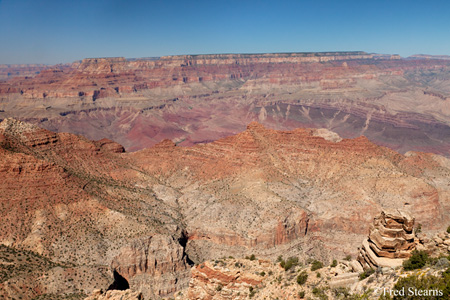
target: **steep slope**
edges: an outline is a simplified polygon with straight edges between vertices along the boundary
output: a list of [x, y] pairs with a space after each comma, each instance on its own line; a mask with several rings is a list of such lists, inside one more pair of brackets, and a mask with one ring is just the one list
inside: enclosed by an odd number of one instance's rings
[[[0, 243], [16, 249], [30, 250], [63, 267], [52, 272], [69, 272], [77, 286], [65, 285], [59, 289], [48, 287], [58, 285], [51, 279], [30, 294], [10, 287], [26, 285], [26, 279], [20, 274], [4, 283], [0, 290], [14, 290], [26, 300], [44, 293], [91, 293], [94, 288], [105, 287], [105, 281], [114, 271], [127, 280], [133, 289], [141, 288], [145, 297], [163, 297], [187, 287], [188, 264], [231, 255], [237, 257], [254, 254], [267, 258], [295, 255], [302, 258], [315, 257], [325, 260], [337, 255], [356, 254], [373, 218], [383, 208], [402, 209], [413, 215], [426, 232], [448, 227], [450, 207], [450, 161], [438, 155], [412, 152], [403, 155], [372, 143], [366, 138], [343, 139], [329, 130], [303, 129], [280, 131], [268, 129], [257, 123], [252, 123], [241, 133], [206, 144], [200, 144], [190, 147], [179, 147], [167, 139], [150, 148], [125, 154], [121, 146], [109, 140], [90, 141], [80, 136], [64, 133], [55, 133], [9, 118], [0, 123], [0, 216], [1, 220]], [[81, 271], [73, 271], [69, 268], [91, 272], [99, 271], [102, 279], [96, 284], [82, 285], [86, 279]], [[152, 288], [144, 290], [143, 282], [153, 279]]]
[[244, 54], [181, 56], [162, 57], [158, 59], [140, 59], [108, 58], [86, 59], [68, 66], [54, 66], [33, 77], [19, 77], [0, 83], [0, 119], [11, 117], [34, 123], [53, 131], [81, 134], [91, 139], [109, 138], [122, 144], [130, 152], [154, 145], [166, 137], [184, 146], [211, 141], [243, 131], [248, 123], [255, 120], [274, 129], [289, 130], [299, 127], [328, 128], [346, 138], [354, 138], [364, 134], [372, 141], [403, 153], [410, 150], [430, 152], [450, 156], [450, 60], [417, 58], [404, 60], [396, 56], [381, 56], [358, 52], [330, 52], [326, 53]]
[[[116, 179], [120, 173], [122, 177], [134, 172], [132, 166], [122, 165], [120, 154], [124, 150], [120, 145], [105, 140], [93, 142], [79, 136], [64, 133], [56, 134], [40, 128], [13, 120], [9, 118], [0, 123], [0, 171], [2, 180], [0, 184], [0, 213], [1, 223], [0, 238], [1, 244], [18, 249], [25, 249], [48, 258], [59, 267], [51, 269], [44, 278], [19, 276], [11, 278], [0, 286], [0, 293], [13, 298], [31, 299], [41, 294], [60, 294], [75, 293], [88, 294], [95, 288], [103, 288], [111, 281], [108, 268], [113, 258], [119, 254], [122, 248], [137, 239], [159, 233], [165, 233], [178, 238], [182, 234], [174, 217], [178, 213], [161, 203], [146, 189], [136, 188], [126, 180]], [[161, 284], [162, 289], [169, 286]], [[29, 291], [33, 285], [38, 286]]]
[[[428, 228], [437, 228], [448, 222], [449, 195], [446, 181], [449, 177], [448, 168], [440, 165], [432, 155], [411, 153], [407, 156], [403, 156], [387, 148], [376, 146], [363, 137], [351, 140], [331, 141], [318, 136], [320, 132], [308, 129], [298, 129], [291, 131], [276, 131], [268, 129], [257, 123], [251, 123], [245, 132], [208, 144], [197, 145], [191, 148], [177, 147], [169, 141], [162, 142], [155, 147], [129, 154], [130, 159], [139, 162], [143, 171], [159, 178], [164, 187], [159, 189], [162, 199], [179, 207], [185, 217], [186, 229], [189, 234], [188, 248], [201, 249], [204, 256], [200, 260], [220, 255], [234, 255], [244, 252], [248, 254], [253, 251], [273, 255], [283, 246], [287, 249], [299, 248], [308, 253], [318, 253], [319, 247], [310, 246], [318, 243], [326, 253], [339, 248], [342, 252], [357, 248], [346, 247], [360, 238], [360, 234], [366, 232], [371, 218], [382, 208], [403, 208], [416, 216], [418, 221]], [[330, 134], [324, 136], [329, 139]]]

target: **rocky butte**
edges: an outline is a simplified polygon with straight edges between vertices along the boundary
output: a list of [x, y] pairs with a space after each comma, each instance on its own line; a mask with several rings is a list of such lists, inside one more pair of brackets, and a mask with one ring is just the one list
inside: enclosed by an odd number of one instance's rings
[[[191, 275], [204, 283], [191, 293], [202, 293], [203, 285], [209, 291], [208, 278], [201, 279], [211, 266], [211, 260], [232, 256], [238, 258], [254, 255], [262, 259], [274, 261], [279, 255], [299, 257], [302, 261], [314, 257], [325, 262], [350, 254], [355, 258], [379, 211], [400, 209], [413, 216], [424, 232], [442, 231], [450, 223], [450, 161], [441, 155], [417, 152], [399, 153], [386, 147], [376, 145], [363, 136], [348, 140], [326, 129], [273, 130], [253, 121], [242, 132], [211, 142], [182, 147], [169, 140], [164, 140], [150, 148], [127, 153], [121, 145], [108, 139], [92, 140], [70, 133], [57, 133], [7, 117], [0, 124], [0, 254], [0, 295], [7, 299], [55, 298], [59, 295], [82, 298], [96, 291], [92, 297], [122, 297], [118, 292], [99, 293], [110, 285], [131, 288], [127, 295], [136, 300], [140, 297], [156, 299], [170, 297], [189, 288]], [[244, 289], [263, 278], [248, 273], [238, 283]], [[212, 274], [227, 283], [227, 278], [212, 269]], [[423, 247], [430, 247], [429, 242], [424, 238]], [[386, 229], [374, 224], [379, 233]], [[190, 270], [195, 263], [196, 272]]]
[[250, 122], [255, 121], [274, 129], [289, 130], [300, 127], [329, 129], [344, 138], [355, 138], [363, 135], [379, 145], [386, 146], [403, 154], [410, 150], [429, 152], [450, 157], [450, 61], [446, 57], [414, 56], [404, 60], [397, 55], [370, 54], [363, 52], [323, 52], [317, 53], [234, 54], [189, 55], [136, 59], [114, 58], [90, 58], [67, 65], [45, 66], [0, 66], [5, 74], [0, 82], [0, 119], [13, 117], [56, 132], [71, 132], [95, 140], [106, 138], [119, 142], [129, 151], [140, 150], [154, 145], [167, 138], [183, 147], [212, 141], [242, 132]]

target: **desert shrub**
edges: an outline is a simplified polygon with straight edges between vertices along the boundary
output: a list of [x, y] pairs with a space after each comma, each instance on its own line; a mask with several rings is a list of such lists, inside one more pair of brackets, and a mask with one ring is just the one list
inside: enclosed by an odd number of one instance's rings
[[450, 267], [450, 263], [448, 259], [447, 258], [441, 257], [442, 258], [438, 258], [434, 264], [434, 267], [440, 269], [444, 269]]
[[250, 255], [252, 256], [247, 256], [244, 258], [251, 260], [252, 261], [256, 260], [256, 258], [254, 254]]
[[256, 291], [253, 287], [249, 287], [249, 298], [252, 298], [256, 293]]
[[319, 288], [315, 287], [314, 287], [312, 291], [313, 294], [321, 300], [328, 300], [328, 297], [325, 292], [324, 289]]
[[298, 294], [299, 298], [302, 299], [305, 297], [305, 291], [299, 291]]
[[353, 257], [349, 254], [345, 256], [347, 257], [343, 258], [348, 261], [350, 261], [352, 258]]
[[332, 262], [333, 263], [329, 266], [333, 267], [336, 267], [337, 265], [337, 261], [335, 258]]
[[363, 272], [359, 274], [359, 279], [362, 280], [368, 277], [374, 273], [375, 271], [374, 269], [370, 268], [371, 269], [366, 270]]
[[297, 283], [300, 285], [302, 285], [306, 283], [308, 276], [308, 275], [306, 271], [302, 271], [297, 277]]
[[447, 233], [450, 233], [450, 226], [448, 226], [447, 231]]
[[426, 291], [427, 295], [422, 298], [429, 299], [449, 299], [450, 295], [450, 274], [443, 273], [441, 277], [433, 276], [424, 276], [412, 275], [405, 277], [399, 279], [395, 285], [393, 289], [396, 290], [405, 290], [405, 296], [394, 296], [393, 298], [394, 300], [405, 299], [423, 299], [415, 295], [409, 295], [408, 291], [422, 291], [422, 293]]
[[415, 233], [417, 234], [422, 232], [422, 224], [419, 223], [415, 229]]
[[282, 267], [287, 271], [293, 267], [297, 266], [299, 263], [299, 261], [297, 257], [289, 257], [286, 261], [282, 259], [280, 263], [281, 268]]
[[350, 296], [350, 293], [348, 288], [344, 287], [337, 287], [331, 290], [336, 297], [343, 296], [345, 300], [348, 296]]
[[323, 263], [321, 261], [315, 260], [311, 263], [311, 271], [315, 271], [322, 268], [323, 267]]
[[424, 251], [420, 251], [414, 250], [411, 257], [407, 260], [403, 262], [403, 268], [406, 270], [413, 270], [422, 268], [426, 264], [429, 259], [429, 258], [428, 254]]

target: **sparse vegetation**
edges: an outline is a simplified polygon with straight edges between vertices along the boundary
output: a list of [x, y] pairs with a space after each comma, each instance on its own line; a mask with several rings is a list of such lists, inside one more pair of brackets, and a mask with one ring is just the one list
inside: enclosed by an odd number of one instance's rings
[[415, 229], [415, 233], [417, 234], [422, 232], [422, 224], [419, 223]]
[[308, 276], [308, 275], [306, 271], [302, 271], [297, 277], [297, 283], [300, 285], [302, 285], [306, 283]]
[[0, 265], [0, 283], [4, 282], [10, 278], [27, 274], [32, 273], [38, 275], [54, 267], [60, 266], [65, 267], [61, 265], [51, 261], [47, 258], [37, 253], [30, 251], [22, 250], [18, 250], [4, 245], [0, 245], [0, 261], [6, 262], [1, 264]]
[[314, 287], [312, 291], [313, 295], [314, 295], [320, 299], [321, 300], [328, 300], [328, 296], [326, 294], [324, 289], [323, 288], [315, 287]]
[[[426, 275], [422, 276], [418, 275], [412, 275], [399, 279], [395, 285], [393, 290], [399, 290], [404, 289], [409, 292], [410, 288], [413, 291], [427, 291], [426, 299], [450, 299], [450, 270], [445, 271], [441, 277]], [[402, 299], [420, 299], [416, 296], [404, 297], [396, 297], [394, 296], [393, 300]]]
[[448, 226], [447, 229], [447, 233], [450, 233], [450, 226]]
[[343, 260], [350, 261], [352, 260], [352, 256], [349, 254], [345, 256], [347, 257], [343, 258], [345, 259]]
[[375, 273], [375, 270], [371, 268], [367, 270], [366, 270], [363, 272], [359, 274], [359, 279], [362, 280], [368, 277], [374, 273]]
[[321, 261], [315, 260], [311, 263], [311, 271], [315, 271], [322, 268], [323, 267], [323, 263]]
[[81, 300], [86, 298], [88, 296], [82, 293], [72, 293], [70, 294], [61, 295], [57, 294], [42, 294], [32, 299], [34, 300]]
[[251, 298], [256, 294], [256, 290], [251, 286], [249, 288], [249, 297]]
[[281, 258], [280, 265], [282, 267], [287, 271], [296, 266], [299, 264], [299, 261], [297, 257], [289, 257], [286, 261]]
[[332, 267], [336, 267], [337, 265], [337, 260], [335, 259], [331, 262], [333, 263], [329, 266]]
[[253, 254], [250, 256], [246, 256], [245, 258], [251, 261], [252, 261], [256, 260], [256, 256]]
[[414, 250], [411, 257], [407, 260], [403, 262], [403, 268], [408, 271], [423, 268], [427, 262], [428, 262], [429, 258], [428, 254], [424, 251], [420, 251]]

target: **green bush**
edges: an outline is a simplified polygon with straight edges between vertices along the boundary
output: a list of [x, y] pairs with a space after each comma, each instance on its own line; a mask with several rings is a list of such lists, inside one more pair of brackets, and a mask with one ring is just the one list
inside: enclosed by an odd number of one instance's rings
[[256, 290], [252, 287], [250, 285], [249, 290], [249, 298], [254, 298], [252, 297], [256, 294]]
[[411, 257], [407, 260], [403, 262], [403, 268], [408, 271], [411, 270], [419, 269], [425, 266], [425, 265], [429, 259], [429, 258], [428, 254], [424, 251], [420, 251], [414, 250]]
[[422, 232], [422, 225], [419, 223], [415, 229], [415, 233], [417, 234]]
[[311, 271], [315, 271], [322, 268], [323, 267], [323, 263], [321, 261], [315, 260], [311, 263]]
[[448, 226], [447, 231], [447, 233], [450, 233], [450, 226]]
[[[443, 273], [441, 277], [433, 276], [423, 276], [411, 275], [407, 277], [401, 278], [398, 280], [393, 289], [396, 290], [405, 290], [405, 296], [394, 296], [393, 300], [406, 299], [449, 299], [450, 295], [450, 274]], [[421, 298], [416, 295], [408, 295], [409, 290], [413, 291], [427, 291], [428, 295], [424, 296]]]
[[308, 276], [308, 275], [306, 271], [302, 271], [297, 277], [297, 283], [300, 285], [302, 285], [306, 283]]
[[348, 261], [349, 261], [353, 258], [352, 257], [349, 253], [344, 259]]
[[321, 300], [328, 300], [328, 297], [323, 289], [315, 287], [314, 287], [312, 291], [313, 294]]
[[371, 269], [366, 270], [363, 272], [359, 274], [359, 279], [362, 280], [368, 277], [374, 273], [375, 271], [375, 270], [371, 268]]
[[244, 258], [252, 261], [256, 260], [256, 258], [254, 254], [250, 255], [252, 256], [247, 256]]
[[297, 266], [299, 263], [299, 261], [297, 257], [290, 257], [285, 261], [282, 259], [280, 263], [281, 268], [282, 267], [287, 271], [293, 267]]
[[330, 266], [332, 267], [336, 267], [337, 265], [337, 261], [335, 258]]
[[299, 298], [302, 299], [305, 297], [305, 291], [299, 291], [298, 294]]

